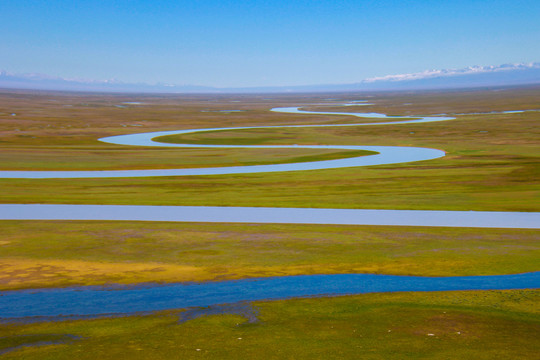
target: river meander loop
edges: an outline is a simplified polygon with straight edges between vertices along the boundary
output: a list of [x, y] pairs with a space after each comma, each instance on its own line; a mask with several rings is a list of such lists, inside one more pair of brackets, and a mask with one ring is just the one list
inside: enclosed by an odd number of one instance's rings
[[358, 150], [364, 150], [376, 152], [378, 154], [350, 158], [310, 162], [280, 164], [202, 168], [173, 169], [131, 170], [66, 171], [0, 171], [0, 178], [26, 178], [30, 179], [65, 178], [109, 178], [132, 177], [181, 176], [216, 175], [315, 170], [393, 164], [437, 159], [444, 156], [445, 152], [437, 149], [412, 147], [347, 145], [244, 145], [217, 145], [162, 143], [154, 139], [162, 136], [186, 134], [199, 132], [254, 129], [287, 128], [316, 127], [335, 127], [378, 126], [392, 124], [406, 124], [453, 120], [453, 117], [389, 117], [383, 114], [371, 113], [348, 113], [314, 112], [302, 111], [295, 107], [289, 108], [275, 108], [271, 111], [283, 113], [326, 114], [355, 116], [365, 118], [388, 119], [392, 121], [372, 123], [318, 125], [291, 125], [221, 128], [192, 129], [123, 135], [101, 138], [100, 141], [118, 145], [186, 148], [272, 148]]

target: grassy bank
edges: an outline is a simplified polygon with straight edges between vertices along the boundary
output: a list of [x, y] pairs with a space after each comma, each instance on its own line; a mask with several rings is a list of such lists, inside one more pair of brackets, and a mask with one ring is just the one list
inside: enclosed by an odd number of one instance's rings
[[[67, 344], [27, 347], [5, 353], [4, 359], [116, 359], [120, 358], [141, 359], [254, 359], [311, 359], [315, 358], [336, 359], [441, 359], [445, 358], [482, 359], [536, 359], [539, 343], [540, 319], [537, 304], [540, 299], [538, 291], [474, 291], [460, 292], [369, 294], [347, 297], [303, 299], [255, 303], [254, 308], [258, 315], [258, 322], [248, 323], [240, 315], [218, 315], [202, 317], [178, 324], [178, 313], [168, 312], [145, 316], [105, 319], [23, 324], [0, 324], [0, 349], [46, 340], [64, 340]], [[66, 335], [78, 336], [81, 340], [70, 340]]]
[[483, 275], [519, 273], [538, 270], [537, 261], [540, 255], [540, 243], [537, 230], [359, 226], [248, 224], [216, 224], [128, 222], [58, 221], [2, 221], [0, 289], [30, 288], [117, 283], [194, 281], [305, 274], [368, 273], [432, 276]]

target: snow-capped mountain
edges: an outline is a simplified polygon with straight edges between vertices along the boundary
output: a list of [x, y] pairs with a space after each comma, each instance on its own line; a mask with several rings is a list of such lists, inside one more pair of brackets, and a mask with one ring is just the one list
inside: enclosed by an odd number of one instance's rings
[[390, 75], [369, 78], [355, 83], [345, 84], [329, 84], [297, 86], [250, 87], [242, 88], [219, 88], [206, 86], [161, 84], [125, 83], [115, 79], [107, 80], [99, 80], [69, 79], [39, 74], [12, 74], [5, 71], [0, 71], [0, 88], [72, 91], [165, 93], [219, 93], [304, 92], [347, 91], [377, 91], [466, 88], [477, 87], [502, 86], [540, 84], [540, 62], [531, 63], [505, 64], [497, 66], [474, 66], [458, 69], [426, 70], [421, 72]]

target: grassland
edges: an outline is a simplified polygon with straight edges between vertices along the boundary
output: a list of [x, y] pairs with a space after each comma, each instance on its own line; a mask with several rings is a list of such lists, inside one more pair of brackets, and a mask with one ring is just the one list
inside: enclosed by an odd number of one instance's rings
[[[367, 127], [283, 129], [230, 132], [203, 133], [183, 136], [182, 141], [202, 142], [276, 144], [345, 144], [422, 146], [443, 149], [449, 154], [441, 159], [420, 163], [318, 171], [201, 177], [123, 179], [35, 180], [0, 180], [3, 191], [0, 195], [0, 203], [144, 204], [348, 208], [539, 211], [537, 179], [539, 175], [538, 119], [540, 111], [519, 114], [456, 115], [457, 120], [435, 123]], [[96, 169], [101, 167], [109, 169], [190, 167], [299, 161], [348, 155], [316, 150], [272, 150], [156, 149], [117, 146], [96, 142], [99, 137], [133, 132], [243, 125], [314, 124], [359, 121], [355, 118], [330, 115], [321, 116], [269, 113], [267, 109], [274, 106], [322, 101], [314, 95], [308, 98], [263, 100], [259, 98], [227, 98], [211, 101], [206, 98], [135, 98], [148, 105], [133, 105], [127, 108], [113, 107], [126, 99], [86, 99], [92, 106], [70, 97], [57, 99], [53, 104], [45, 98], [18, 100], [31, 105], [26, 111], [15, 106], [2, 106], [0, 113], [16, 113], [4, 126], [1, 154], [7, 169]], [[460, 93], [441, 95], [428, 94], [406, 97], [380, 95], [374, 102], [383, 104], [392, 102], [408, 104], [398, 108], [388, 105], [361, 107], [357, 110], [429, 115], [435, 110], [447, 113], [529, 109], [540, 107], [534, 96], [540, 96], [540, 90], [532, 89], [501, 96], [500, 92]], [[200, 112], [205, 109], [227, 109], [232, 105], [246, 111], [237, 113]], [[123, 127], [127, 124], [142, 125], [137, 127]]]
[[[144, 316], [90, 320], [0, 325], [0, 349], [46, 340], [66, 340], [66, 344], [20, 348], [4, 354], [5, 359], [154, 359], [356, 359], [536, 359], [539, 342], [540, 316], [538, 311], [539, 291], [504, 291], [370, 294], [346, 297], [290, 300], [269, 302], [257, 302], [252, 305], [258, 313], [258, 322], [249, 323], [240, 315], [222, 315], [206, 316], [178, 324], [178, 312], [167, 312]], [[66, 335], [79, 336], [81, 340], [70, 340]]]
[[487, 275], [517, 273], [536, 271], [540, 252], [537, 230], [406, 227], [252, 224], [211, 224], [124, 222], [60, 221], [3, 221], [0, 248], [0, 289], [8, 289], [116, 283], [197, 281], [288, 275], [348, 273], [377, 273], [429, 276]]
[[[349, 152], [296, 149], [263, 150], [259, 149], [167, 149], [117, 146], [98, 142], [97, 138], [128, 133], [198, 128], [275, 125], [353, 123], [359, 118], [331, 115], [293, 115], [268, 112], [271, 107], [304, 105], [311, 110], [378, 112], [394, 115], [456, 114], [457, 120], [437, 123], [317, 129], [313, 128], [231, 131], [193, 134], [171, 139], [179, 142], [239, 144], [329, 144], [422, 146], [446, 150], [447, 157], [418, 163], [316, 171], [240, 175], [164, 178], [45, 180], [0, 179], [0, 203], [133, 204], [463, 210], [539, 211], [539, 112], [490, 114], [494, 111], [540, 109], [540, 87], [450, 92], [307, 95], [144, 96], [0, 92], [0, 163], [3, 170], [135, 169], [220, 166], [308, 161], [358, 155]], [[304, 225], [205, 224], [131, 222], [2, 221], [0, 231], [0, 290], [113, 283], [192, 281], [300, 274], [362, 272], [413, 275], [483, 275], [538, 271], [539, 236], [536, 230]], [[210, 316], [177, 324], [178, 312], [119, 318], [21, 324], [0, 324], [0, 350], [37, 341], [68, 341], [66, 345], [23, 347], [5, 354], [5, 358], [51, 359], [76, 358], [346, 358], [382, 359], [387, 358], [535, 358], [539, 343], [538, 291], [525, 291], [377, 294], [336, 298], [304, 299], [256, 303], [260, 321], [250, 325], [237, 315]], [[375, 105], [343, 108], [306, 105], [327, 102], [329, 97], [344, 100], [369, 99]]]

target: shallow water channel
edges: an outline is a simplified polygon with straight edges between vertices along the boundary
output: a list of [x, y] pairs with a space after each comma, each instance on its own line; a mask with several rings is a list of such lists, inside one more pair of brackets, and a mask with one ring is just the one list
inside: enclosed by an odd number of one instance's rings
[[61, 289], [39, 289], [2, 292], [0, 298], [0, 317], [4, 320], [28, 317], [97, 316], [143, 313], [163, 310], [210, 306], [214, 305], [249, 301], [282, 299], [296, 297], [331, 296], [379, 292], [420, 291], [476, 290], [540, 288], [540, 272], [530, 273], [511, 275], [453, 277], [424, 277], [360, 274], [314, 275], [290, 276], [198, 283], [180, 283], [164, 285], [148, 285], [105, 287], [96, 286], [76, 287]]

